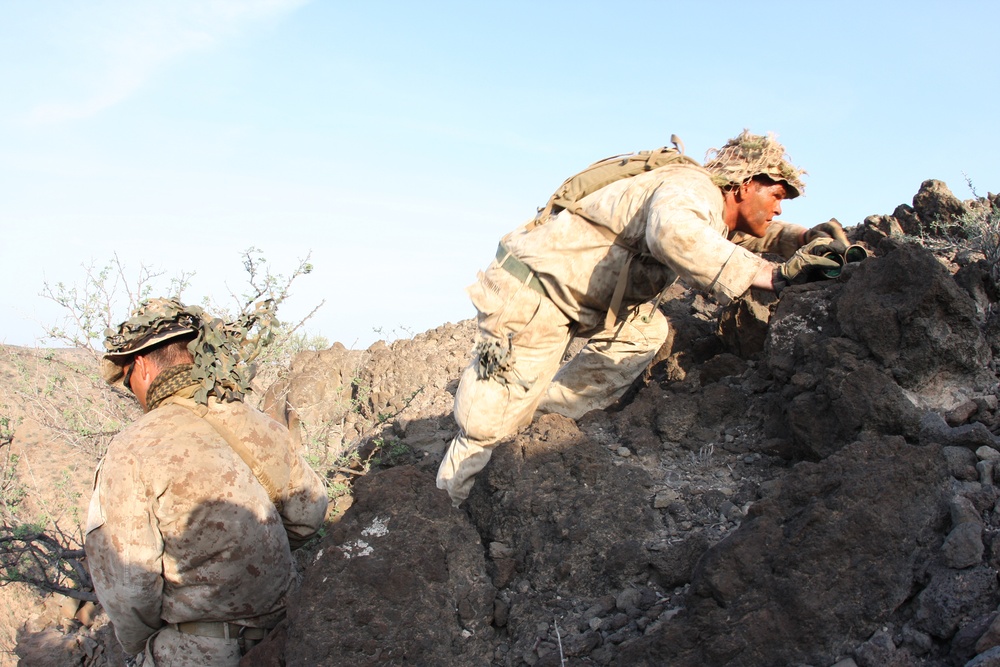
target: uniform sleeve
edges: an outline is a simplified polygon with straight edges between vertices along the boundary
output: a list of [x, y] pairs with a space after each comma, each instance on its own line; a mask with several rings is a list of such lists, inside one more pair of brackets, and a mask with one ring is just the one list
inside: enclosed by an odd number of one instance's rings
[[163, 584], [162, 571], [163, 543], [151, 505], [152, 501], [140, 476], [138, 462], [132, 458], [119, 462], [107, 462], [98, 473], [89, 513], [85, 550], [97, 596], [112, 622], [118, 639], [127, 653], [133, 655], [143, 650], [146, 640], [163, 625], [161, 618]]
[[325, 519], [328, 501], [325, 484], [322, 479], [308, 464], [301, 455], [293, 451], [287, 498], [282, 502], [281, 513], [284, 527], [286, 531], [290, 547], [295, 549], [301, 546], [318, 531]]
[[710, 292], [723, 304], [741, 296], [750, 286], [759, 269], [767, 262], [751, 252], [732, 243], [725, 237], [726, 229], [721, 219], [721, 210], [714, 212], [708, 195], [690, 187], [666, 181], [658, 187], [649, 200], [648, 221], [646, 227], [646, 241], [652, 255], [671, 269], [690, 286]]
[[759, 238], [740, 232], [733, 233], [729, 238], [732, 242], [755, 253], [774, 253], [786, 259], [790, 258], [802, 245], [802, 235], [807, 229], [800, 225], [774, 220], [767, 228], [764, 236]]

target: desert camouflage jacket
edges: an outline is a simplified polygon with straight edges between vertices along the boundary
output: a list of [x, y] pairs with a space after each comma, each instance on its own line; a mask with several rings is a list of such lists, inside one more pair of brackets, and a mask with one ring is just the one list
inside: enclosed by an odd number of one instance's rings
[[[640, 251], [630, 265], [624, 304], [635, 304], [650, 300], [679, 278], [692, 287], [710, 292], [724, 304], [746, 292], [764, 261], [753, 252], [772, 252], [788, 258], [798, 247], [804, 227], [776, 221], [771, 224], [764, 239], [730, 233], [723, 219], [724, 201], [719, 187], [713, 184], [707, 172], [696, 166], [677, 163], [613, 183], [580, 200], [585, 214], [603, 222], [625, 242]], [[538, 226], [527, 225], [507, 235], [502, 241], [509, 251], [535, 271], [550, 297], [564, 313], [587, 329], [599, 326], [604, 320], [619, 276], [631, 252], [613, 243], [587, 220], [563, 210]]]
[[251, 470], [214, 427], [186, 407], [170, 403], [154, 409], [114, 438], [98, 470], [88, 518], [86, 552], [97, 595], [112, 621], [123, 647], [132, 654], [141, 651], [147, 638], [165, 624], [195, 621], [240, 621], [245, 625], [268, 628], [278, 621], [296, 577], [288, 541], [296, 545], [317, 531], [325, 517], [327, 499], [323, 482], [295, 450], [286, 427], [240, 402], [221, 403], [212, 398], [208, 406], [212, 415], [240, 438], [280, 490], [278, 509]]

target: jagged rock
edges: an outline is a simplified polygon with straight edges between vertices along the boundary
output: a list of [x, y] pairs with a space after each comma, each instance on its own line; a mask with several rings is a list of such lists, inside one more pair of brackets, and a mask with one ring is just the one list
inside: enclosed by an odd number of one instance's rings
[[955, 282], [967, 292], [973, 300], [978, 315], [983, 316], [990, 311], [993, 304], [1000, 300], [1000, 288], [995, 281], [989, 265], [983, 258], [962, 266], [954, 275]]
[[920, 230], [926, 233], [938, 233], [951, 227], [953, 232], [956, 231], [953, 226], [959, 218], [967, 212], [967, 208], [963, 204], [950, 190], [944, 182], [938, 180], [930, 179], [922, 183], [918, 192], [913, 198], [913, 209], [920, 223]]
[[83, 664], [79, 650], [79, 646], [76, 637], [67, 635], [53, 628], [49, 627], [33, 633], [24, 633], [19, 636], [16, 653], [19, 658], [18, 664], [27, 667], [77, 667]]
[[262, 641], [251, 649], [240, 659], [240, 667], [284, 667], [284, 659], [287, 643], [288, 622], [286, 618], [278, 624]]
[[914, 245], [902, 244], [880, 258], [861, 263], [845, 285], [843, 295], [836, 304], [836, 319], [846, 336], [864, 345], [881, 365], [890, 372], [902, 388], [913, 391], [931, 405], [937, 394], [947, 393], [959, 377], [964, 383], [971, 376], [984, 383], [987, 378], [976, 378], [990, 359], [990, 351], [977, 320], [973, 302], [929, 251]]
[[730, 538], [713, 547], [699, 563], [688, 608], [654, 634], [633, 641], [618, 654], [614, 665], [744, 665], [817, 663], [862, 641], [911, 596], [915, 566], [926, 548], [917, 538], [941, 523], [946, 508], [941, 497], [947, 473], [937, 449], [909, 445], [899, 437], [856, 442], [818, 464], [799, 464], [781, 483], [781, 492], [753, 506], [748, 518]]
[[997, 438], [981, 423], [975, 423], [951, 428], [939, 414], [932, 412], [927, 412], [921, 417], [919, 427], [919, 441], [924, 444], [964, 447], [970, 449], [973, 453], [981, 447], [996, 449], [999, 443]]
[[491, 649], [494, 591], [486, 572], [483, 544], [463, 514], [453, 508], [445, 493], [436, 489], [431, 474], [404, 465], [366, 477], [357, 482], [353, 507], [322, 541], [319, 553], [307, 571], [297, 600], [290, 606], [286, 660], [289, 667], [323, 664], [350, 665], [391, 664], [484, 664]]
[[977, 458], [974, 452], [966, 447], [952, 446], [946, 446], [941, 449], [947, 463], [949, 474], [956, 479], [969, 481], [978, 479], [977, 462]]
[[[780, 381], [788, 383], [783, 391], [785, 427], [804, 456], [821, 458], [865, 430], [910, 436], [916, 433], [919, 415], [910, 398], [887, 371], [876, 364], [864, 339], [854, 340], [847, 335], [838, 315], [851, 293], [848, 289], [856, 282], [862, 283], [855, 290], [864, 290], [867, 282], [864, 264], [852, 270], [844, 283], [808, 285], [793, 291], [783, 298], [774, 316], [768, 343], [767, 369]], [[887, 261], [882, 259], [870, 259], [867, 264]], [[783, 431], [776, 429], [775, 435], [781, 435]]]
[[656, 413], [655, 430], [664, 442], [681, 442], [694, 425], [698, 414], [698, 405], [697, 398], [689, 394], [665, 394], [659, 402], [662, 406]]
[[660, 585], [664, 588], [668, 589], [685, 584], [689, 581], [698, 561], [710, 546], [707, 537], [703, 534], [695, 533], [689, 538], [674, 544], [662, 544], [657, 547], [650, 556], [650, 565], [656, 571]]
[[670, 324], [668, 338], [654, 359], [650, 373], [655, 380], [683, 381], [689, 372], [698, 369], [700, 365], [722, 350], [723, 344], [715, 334], [716, 324], [716, 307], [708, 303], [698, 294], [677, 283], [667, 289], [661, 307], [667, 316]]
[[980, 639], [986, 632], [997, 614], [994, 610], [979, 615], [963, 618], [962, 622], [951, 640], [949, 657], [954, 664], [964, 664], [979, 652], [976, 647]]
[[768, 331], [768, 324], [778, 299], [771, 292], [764, 292], [755, 289], [750, 291], [749, 295], [734, 301], [723, 309], [719, 318], [718, 333], [726, 347], [741, 357], [748, 359], [757, 359], [763, 350]]
[[820, 458], [865, 430], [914, 437], [920, 425], [918, 407], [948, 409], [964, 402], [970, 377], [980, 388], [995, 384], [995, 376], [984, 371], [991, 354], [978, 324], [970, 297], [957, 286], [951, 276], [926, 250], [905, 244], [889, 248], [885, 256], [870, 259], [845, 272], [836, 284], [817, 283], [787, 290], [774, 315], [767, 344], [766, 366], [778, 380], [789, 383], [784, 391], [786, 427], [803, 455]]
[[1000, 614], [995, 613], [991, 615], [991, 621], [986, 631], [979, 638], [975, 646], [976, 653], [983, 653], [1000, 645]]
[[994, 647], [978, 655], [967, 663], [964, 667], [1000, 667], [1000, 647]]
[[748, 368], [748, 363], [742, 357], [727, 353], [721, 353], [708, 360], [701, 365], [700, 374], [700, 380], [703, 385], [710, 385], [719, 381], [727, 377], [741, 377]]
[[387, 345], [381, 340], [363, 351], [347, 349], [338, 343], [328, 350], [301, 353], [294, 359], [289, 377], [266, 391], [264, 411], [298, 432], [301, 425], [306, 441], [319, 441], [323, 446], [322, 455], [335, 459], [355, 444], [387, 425], [392, 427], [392, 434], [407, 447], [419, 453], [439, 455], [454, 434], [455, 425], [451, 415], [454, 389], [460, 372], [468, 362], [475, 328], [472, 320], [455, 325], [448, 325]]
[[919, 594], [916, 601], [915, 623], [917, 628], [939, 639], [950, 639], [958, 629], [963, 619], [987, 614], [995, 609], [998, 589], [997, 572], [991, 567], [983, 565], [961, 570], [942, 568], [934, 569], [930, 582]]
[[858, 235], [859, 240], [872, 246], [877, 246], [883, 238], [895, 236], [903, 236], [905, 232], [897, 219], [890, 215], [875, 215], [866, 217]]
[[975, 402], [971, 400], [966, 400], [945, 413], [945, 420], [951, 426], [958, 426], [968, 422], [971, 416], [975, 414], [978, 408]]
[[982, 560], [984, 549], [982, 537], [982, 526], [980, 522], [965, 522], [956, 525], [948, 535], [942, 548], [943, 556], [947, 566], [954, 569], [962, 569], [978, 565]]
[[545, 415], [515, 440], [497, 447], [491, 461], [476, 482], [468, 502], [470, 518], [485, 539], [510, 545], [519, 572], [535, 590], [595, 597], [616, 589], [645, 569], [647, 559], [641, 542], [657, 525], [650, 503], [652, 482], [640, 468], [614, 465], [609, 450], [587, 439], [572, 420], [556, 415]]
[[910, 664], [906, 660], [906, 656], [898, 654], [896, 645], [890, 633], [883, 628], [875, 632], [873, 636], [854, 651], [855, 664], [859, 667], [903, 667]]
[[339, 342], [327, 350], [302, 352], [293, 360], [288, 378], [278, 382], [265, 392], [262, 409], [273, 418], [288, 425], [296, 435], [301, 423], [306, 429], [324, 424], [337, 425], [334, 436], [339, 443], [356, 436], [358, 431], [346, 425], [346, 418], [351, 411], [355, 369], [363, 363], [364, 351], [349, 350]]
[[[358, 447], [363, 461], [377, 440], [416, 452], [393, 460], [369, 458], [370, 469], [355, 485], [356, 503], [311, 553], [300, 596], [290, 607], [286, 644], [272, 636], [270, 657], [249, 664], [278, 664], [282, 650], [289, 664], [418, 664], [508, 667], [599, 664], [735, 667], [765, 665], [916, 667], [1000, 664], [993, 627], [999, 602], [1000, 526], [997, 391], [1000, 328], [995, 285], [975, 252], [930, 251], [902, 242], [904, 230], [919, 236], [926, 217], [953, 205], [934, 185], [890, 216], [871, 216], [848, 237], [879, 249], [868, 261], [846, 267], [839, 279], [789, 288], [774, 308], [731, 321], [725, 346], [715, 329], [720, 307], [677, 284], [664, 304], [672, 334], [647, 373], [608, 411], [593, 411], [577, 423], [552, 415], [540, 420], [499, 446], [462, 512], [434, 488], [433, 470], [456, 427], [450, 414], [455, 384], [471, 348], [476, 324], [471, 320], [356, 353], [340, 348], [299, 358], [288, 381], [268, 394], [276, 417], [292, 423], [301, 416], [307, 445]], [[77, 656], [100, 650], [78, 640]]]
[[921, 221], [914, 208], [906, 204], [901, 204], [894, 209], [892, 216], [904, 233], [909, 236], [920, 236], [923, 230]]

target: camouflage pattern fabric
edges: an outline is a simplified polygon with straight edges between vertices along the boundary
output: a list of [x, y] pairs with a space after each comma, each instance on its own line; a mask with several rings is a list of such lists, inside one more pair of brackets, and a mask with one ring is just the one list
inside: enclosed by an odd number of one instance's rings
[[[299, 544], [321, 527], [328, 504], [324, 484], [296, 450], [287, 428], [241, 402], [223, 402], [213, 396], [207, 399], [208, 413], [240, 437], [281, 491], [280, 512], [246, 464], [211, 425], [184, 406], [167, 403], [145, 415], [114, 438], [98, 470], [88, 516], [85, 548], [98, 597], [113, 623], [124, 649], [132, 655], [143, 650], [148, 639], [167, 624], [200, 621], [232, 621], [252, 627], [272, 627], [280, 617], [296, 579], [289, 543]], [[174, 638], [178, 642], [199, 644], [198, 664], [231, 664], [231, 649], [223, 640]], [[160, 655], [153, 638], [153, 656], [169, 654], [166, 638]], [[189, 664], [164, 658], [164, 665]]]
[[[572, 334], [572, 322], [551, 301], [504, 270], [494, 260], [478, 282], [468, 289], [479, 314], [477, 354], [462, 374], [454, 405], [454, 416], [460, 427], [459, 435], [451, 442], [437, 473], [437, 487], [447, 490], [455, 505], [465, 499], [471, 489], [474, 477], [487, 463], [498, 440], [530, 422], [543, 391], [557, 371]], [[512, 346], [505, 359], [506, 370], [503, 374], [493, 373], [481, 377], [481, 354], [492, 347], [507, 348], [509, 340]], [[507, 381], [514, 376], [518, 381]]]
[[[664, 288], [679, 279], [691, 287], [710, 293], [723, 304], [745, 294], [758, 270], [767, 262], [753, 252], [734, 246], [723, 218], [724, 200], [721, 192], [704, 169], [690, 165], [670, 165], [612, 184], [581, 200], [591, 216], [607, 221], [608, 227], [641, 252], [631, 263], [623, 304], [636, 304], [654, 299]], [[538, 227], [518, 229], [504, 237], [502, 243], [517, 258], [534, 270], [550, 298], [584, 331], [602, 329], [618, 279], [629, 256], [629, 251], [612, 243], [591, 224], [565, 210]], [[768, 227], [768, 246], [758, 244], [755, 250], [794, 252], [806, 227], [775, 221]]]
[[[499, 343], [513, 337], [514, 349], [508, 359], [509, 373], [516, 374], [518, 382], [511, 382], [501, 375], [480, 376], [480, 359], [476, 356], [462, 374], [454, 405], [454, 416], [461, 430], [450, 444], [437, 473], [437, 487], [446, 490], [456, 505], [468, 497], [476, 474], [486, 466], [497, 442], [530, 422], [536, 412], [553, 412], [577, 419], [590, 410], [606, 406], [621, 396], [652, 359], [668, 335], [666, 317], [650, 303], [635, 306], [615, 328], [594, 336], [585, 348], [560, 369], [562, 359], [577, 327], [548, 299], [517, 281], [494, 262], [481, 277], [480, 283], [489, 282], [501, 286], [500, 294], [469, 288], [478, 312], [478, 336], [480, 340]], [[497, 300], [482, 300], [484, 294], [493, 294]]]
[[151, 383], [147, 391], [147, 406], [150, 411], [156, 409], [165, 400], [177, 392], [194, 384], [191, 373], [194, 364], [180, 364], [161, 371]]
[[805, 186], [800, 177], [807, 173], [788, 162], [785, 149], [774, 137], [772, 133], [765, 135], [754, 135], [745, 129], [741, 134], [730, 140], [720, 149], [710, 149], [706, 155], [705, 168], [712, 174], [713, 180], [720, 188], [738, 185], [755, 176], [764, 175], [775, 181], [784, 183], [788, 191], [788, 198], [795, 198], [804, 192]]
[[170, 626], [165, 626], [155, 633], [146, 644], [145, 650], [141, 656], [142, 661], [136, 663], [137, 667], [238, 667], [241, 657], [238, 640], [234, 639], [227, 640], [182, 633]]
[[273, 339], [273, 329], [278, 323], [274, 314], [275, 304], [270, 300], [259, 302], [252, 311], [243, 313], [230, 323], [212, 316], [198, 306], [186, 306], [176, 299], [154, 298], [145, 302], [116, 330], [108, 329], [105, 333], [105, 353], [102, 370], [105, 380], [114, 384], [122, 379], [122, 366], [131, 356], [155, 343], [159, 344], [179, 335], [196, 334], [188, 347], [194, 359], [190, 377], [200, 385], [193, 399], [204, 406], [212, 395], [226, 401], [240, 401], [251, 389], [251, 382], [256, 372], [254, 361], [261, 351]]
[[632, 383], [648, 366], [668, 336], [669, 328], [666, 316], [649, 301], [631, 307], [627, 314], [615, 328], [592, 335], [585, 346], [559, 370], [547, 386], [535, 414], [555, 413], [577, 420], [591, 410], [607, 407], [620, 398]]

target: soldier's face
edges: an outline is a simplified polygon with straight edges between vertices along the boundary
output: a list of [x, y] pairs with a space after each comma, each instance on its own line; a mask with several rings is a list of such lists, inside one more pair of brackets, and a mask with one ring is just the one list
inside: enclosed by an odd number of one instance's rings
[[780, 183], [752, 180], [740, 185], [740, 196], [737, 203], [737, 211], [736, 230], [744, 232], [756, 237], [762, 237], [771, 221], [777, 216], [781, 214], [781, 203], [787, 195], [784, 185]]

